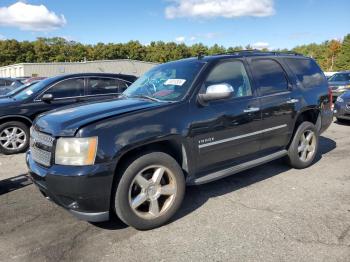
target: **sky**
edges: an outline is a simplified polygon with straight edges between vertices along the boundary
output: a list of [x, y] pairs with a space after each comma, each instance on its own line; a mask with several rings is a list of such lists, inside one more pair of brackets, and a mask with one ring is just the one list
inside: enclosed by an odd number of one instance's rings
[[252, 45], [257, 48], [267, 47], [271, 49], [280, 48], [291, 48], [301, 44], [318, 43], [333, 39], [340, 39], [350, 32], [350, 0], [197, 0], [101, 0], [97, 1], [79, 0], [0, 0], [0, 39], [34, 40], [38, 37], [52, 37], [57, 36], [87, 44], [127, 42], [131, 40], [137, 40], [144, 44], [148, 44], [152, 41], [176, 42], [191, 45], [199, 42], [210, 46], [216, 43], [226, 47]]

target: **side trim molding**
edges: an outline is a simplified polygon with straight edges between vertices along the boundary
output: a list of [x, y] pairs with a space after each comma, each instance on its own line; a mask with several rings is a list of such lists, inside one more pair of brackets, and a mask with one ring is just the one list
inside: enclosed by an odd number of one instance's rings
[[204, 144], [198, 145], [199, 149], [211, 146], [236, 140], [252, 136], [265, 133], [268, 132], [286, 127], [287, 127], [287, 124], [283, 124], [285, 125], [282, 125], [258, 131], [242, 135], [225, 139], [220, 140]]
[[203, 176], [188, 182], [189, 185], [199, 185], [214, 181], [223, 178], [240, 172], [269, 162], [273, 160], [278, 159], [286, 155], [287, 155], [287, 150], [282, 150], [275, 153], [244, 163], [222, 170]]

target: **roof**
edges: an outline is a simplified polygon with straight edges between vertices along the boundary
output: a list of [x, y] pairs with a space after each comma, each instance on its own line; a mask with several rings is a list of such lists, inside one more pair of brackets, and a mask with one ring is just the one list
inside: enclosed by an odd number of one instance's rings
[[98, 77], [107, 77], [122, 78], [128, 80], [132, 79], [134, 80], [137, 78], [133, 75], [122, 74], [104, 73], [75, 73], [71, 74], [65, 74], [52, 77], [49, 79], [57, 80], [76, 77]]
[[13, 66], [32, 65], [70, 65], [74, 64], [78, 65], [80, 64], [99, 63], [106, 63], [121, 62], [138, 63], [154, 65], [157, 65], [157, 63], [143, 61], [128, 59], [116, 59], [114, 60], [102, 60], [86, 61], [68, 62], [52, 62], [24, 63], [10, 64], [12, 65], [3, 66], [1, 67]]

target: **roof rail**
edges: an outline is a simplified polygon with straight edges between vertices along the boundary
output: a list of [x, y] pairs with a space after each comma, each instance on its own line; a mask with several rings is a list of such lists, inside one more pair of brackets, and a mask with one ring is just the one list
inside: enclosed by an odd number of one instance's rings
[[263, 51], [256, 49], [248, 49], [246, 50], [239, 50], [231, 52], [227, 52], [215, 54], [213, 55], [244, 55], [248, 54], [250, 55], [254, 54], [265, 55], [282, 55], [299, 56], [303, 56], [303, 54], [298, 53], [291, 51]]

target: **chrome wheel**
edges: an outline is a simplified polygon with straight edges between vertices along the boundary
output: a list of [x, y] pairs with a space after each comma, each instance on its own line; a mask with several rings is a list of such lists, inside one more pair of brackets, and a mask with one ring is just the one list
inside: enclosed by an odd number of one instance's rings
[[3, 129], [0, 134], [0, 145], [7, 150], [17, 150], [22, 148], [26, 145], [27, 137], [25, 131], [18, 127], [8, 127], [4, 129]]
[[148, 166], [136, 175], [129, 189], [129, 204], [134, 213], [140, 217], [146, 219], [154, 219], [164, 214], [173, 204], [176, 197], [177, 187], [175, 176], [169, 169], [163, 166]]
[[310, 130], [306, 130], [301, 136], [299, 141], [298, 148], [298, 153], [300, 160], [304, 162], [308, 162], [312, 158], [315, 153], [316, 145], [316, 136], [314, 132]]

